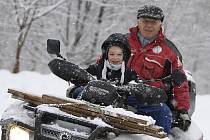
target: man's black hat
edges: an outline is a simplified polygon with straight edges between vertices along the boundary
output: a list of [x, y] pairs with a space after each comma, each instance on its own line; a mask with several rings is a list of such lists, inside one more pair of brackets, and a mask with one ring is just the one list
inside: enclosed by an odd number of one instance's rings
[[152, 5], [146, 5], [142, 7], [138, 10], [137, 19], [142, 18], [150, 18], [163, 21], [164, 17], [163, 10], [160, 8], [156, 6]]

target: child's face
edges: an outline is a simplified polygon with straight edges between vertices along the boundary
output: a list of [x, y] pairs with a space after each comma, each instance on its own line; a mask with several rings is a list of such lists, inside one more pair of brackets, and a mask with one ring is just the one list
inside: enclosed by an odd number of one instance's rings
[[108, 59], [109, 63], [114, 64], [114, 65], [121, 64], [123, 60], [123, 51], [120, 47], [116, 46], [113, 46], [109, 49], [108, 54]]

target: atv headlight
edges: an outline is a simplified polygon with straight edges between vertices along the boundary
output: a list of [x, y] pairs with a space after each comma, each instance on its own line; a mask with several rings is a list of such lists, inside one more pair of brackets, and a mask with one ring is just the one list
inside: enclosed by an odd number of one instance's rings
[[33, 137], [32, 134], [33, 136], [32, 132], [27, 129], [17, 126], [13, 126], [10, 128], [9, 139], [10, 140], [33, 140], [31, 138]]

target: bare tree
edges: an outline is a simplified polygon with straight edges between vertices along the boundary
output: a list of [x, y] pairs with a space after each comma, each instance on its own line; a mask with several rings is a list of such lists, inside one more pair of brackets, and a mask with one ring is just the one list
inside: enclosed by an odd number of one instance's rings
[[28, 1], [23, 1], [13, 0], [14, 7], [16, 16], [17, 24], [19, 28], [19, 33], [17, 42], [17, 47], [15, 59], [15, 62], [12, 73], [18, 73], [20, 69], [20, 57], [22, 49], [23, 49], [26, 38], [29, 32], [33, 22], [43, 16], [44, 16], [53, 10], [65, 1], [63, 0], [59, 1], [56, 3], [50, 6], [44, 7], [48, 10], [42, 10], [39, 3], [42, 0]]
[[[104, 11], [104, 7], [102, 6], [93, 5], [93, 2], [87, 1], [77, 0], [79, 1], [69, 1], [66, 3], [65, 10], [64, 9], [60, 9], [61, 11], [65, 11], [65, 13], [62, 13], [62, 16], [56, 16], [55, 21], [57, 30], [64, 45], [66, 50], [66, 54], [67, 58], [75, 60], [77, 59], [78, 55], [80, 55], [80, 57], [85, 53], [86, 56], [88, 56], [84, 61], [85, 64], [89, 59], [89, 58], [93, 58], [94, 54], [96, 50], [95, 48], [98, 42], [99, 32], [101, 31], [100, 28], [100, 24], [102, 23]], [[54, 14], [58, 15], [58, 12]], [[66, 22], [61, 22], [61, 21], [65, 21]], [[93, 15], [94, 12], [94, 17]]]

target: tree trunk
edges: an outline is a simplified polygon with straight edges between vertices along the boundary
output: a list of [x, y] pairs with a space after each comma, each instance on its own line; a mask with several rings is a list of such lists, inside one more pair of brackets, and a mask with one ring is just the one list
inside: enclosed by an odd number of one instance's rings
[[[12, 73], [13, 72], [14, 73], [18, 73], [20, 70], [20, 57], [22, 50], [23, 47], [27, 36], [33, 21], [31, 17], [31, 20], [28, 25], [22, 25], [26, 28], [21, 28], [22, 26], [20, 28], [20, 34], [18, 38], [18, 44], [16, 53], [15, 62], [13, 69]], [[33, 14], [34, 16], [35, 14], [35, 10]]]

